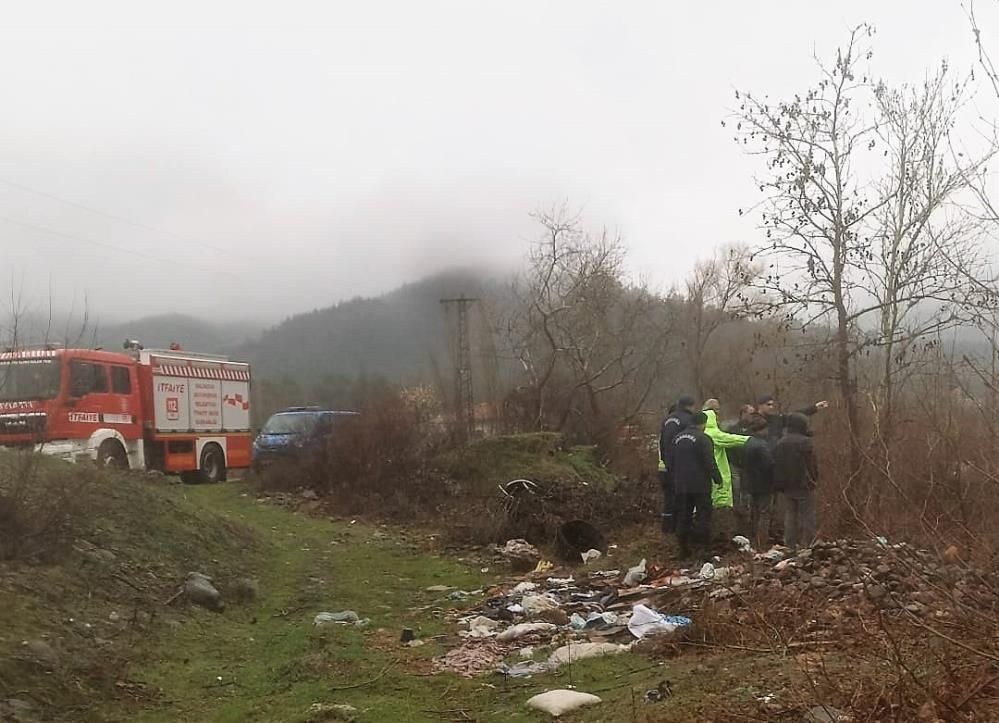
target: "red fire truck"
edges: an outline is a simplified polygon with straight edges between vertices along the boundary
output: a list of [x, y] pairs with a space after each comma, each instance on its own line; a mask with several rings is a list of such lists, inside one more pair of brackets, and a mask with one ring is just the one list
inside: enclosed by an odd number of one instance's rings
[[125, 342], [125, 354], [99, 350], [46, 347], [10, 349], [0, 353], [0, 446], [34, 446], [35, 450], [71, 461], [93, 460], [102, 465], [177, 473], [210, 482], [225, 480], [227, 469], [250, 467], [252, 436], [250, 425], [250, 369], [247, 363], [231, 361], [223, 356], [193, 353], [180, 350], [145, 350], [136, 342]]

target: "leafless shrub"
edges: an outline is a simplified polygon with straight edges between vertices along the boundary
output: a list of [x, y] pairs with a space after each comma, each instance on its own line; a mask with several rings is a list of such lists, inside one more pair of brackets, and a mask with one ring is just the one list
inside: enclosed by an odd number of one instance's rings
[[91, 490], [98, 482], [97, 468], [86, 465], [65, 465], [45, 459], [39, 454], [26, 451], [8, 451], [0, 454], [0, 559], [55, 559], [67, 551], [81, 528], [87, 522]]
[[259, 478], [260, 486], [266, 490], [309, 489], [329, 499], [339, 511], [362, 510], [390, 514], [432, 504], [444, 491], [428, 481], [428, 463], [432, 455], [448, 439], [443, 428], [428, 412], [420, 396], [386, 387], [364, 402], [357, 417], [344, 417], [337, 420], [325, 441], [300, 460], [265, 471]]

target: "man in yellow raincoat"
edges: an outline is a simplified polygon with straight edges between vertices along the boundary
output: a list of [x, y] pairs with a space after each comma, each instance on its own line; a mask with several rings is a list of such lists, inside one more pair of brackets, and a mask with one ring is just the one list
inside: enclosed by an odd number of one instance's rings
[[717, 415], [717, 400], [712, 399], [705, 403], [705, 412], [707, 419], [705, 434], [712, 440], [714, 447], [714, 457], [722, 477], [723, 482], [721, 486], [713, 486], [712, 493], [712, 503], [714, 508], [733, 508], [732, 474], [726, 450], [730, 448], [744, 446], [750, 438], [749, 436], [729, 433], [722, 431], [719, 426]]

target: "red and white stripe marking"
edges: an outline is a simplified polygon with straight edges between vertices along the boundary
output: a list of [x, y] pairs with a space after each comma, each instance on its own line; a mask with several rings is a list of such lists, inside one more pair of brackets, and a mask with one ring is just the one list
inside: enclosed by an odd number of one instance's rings
[[209, 367], [177, 365], [160, 365], [153, 367], [153, 374], [159, 376], [169, 376], [205, 379], [214, 379], [232, 381], [250, 381], [250, 372], [248, 368], [237, 368]]
[[0, 356], [0, 360], [36, 359], [47, 358], [55, 358], [58, 354], [57, 350], [34, 349], [27, 349], [23, 350], [17, 350], [10, 352], [3, 352]]

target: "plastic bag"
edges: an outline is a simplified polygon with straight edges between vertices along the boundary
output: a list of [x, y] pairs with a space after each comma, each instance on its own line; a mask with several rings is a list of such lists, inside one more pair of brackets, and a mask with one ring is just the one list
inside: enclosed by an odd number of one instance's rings
[[647, 575], [646, 568], [646, 560], [642, 559], [638, 565], [629, 569], [624, 578], [623, 583], [624, 585], [629, 587], [637, 585], [641, 583], [645, 580]]
[[496, 639], [500, 642], [509, 642], [529, 634], [542, 632], [546, 633], [550, 632], [553, 633], [557, 628], [555, 624], [542, 622], [540, 623], [524, 623], [512, 626], [499, 634]]
[[634, 605], [632, 616], [628, 624], [628, 629], [634, 637], [640, 639], [647, 636], [673, 632], [677, 629], [691, 624], [691, 619], [680, 616], [667, 616], [644, 605]]
[[485, 638], [495, 636], [496, 631], [499, 626], [498, 622], [484, 616], [477, 616], [467, 621], [468, 629], [467, 633], [463, 631], [459, 633], [462, 637], [473, 638]]
[[328, 612], [322, 612], [316, 615], [314, 621], [314, 625], [321, 626], [333, 624], [346, 625], [352, 625], [358, 627], [366, 627], [371, 621], [367, 619], [361, 619], [357, 613], [350, 610], [334, 613]]
[[749, 553], [753, 552], [751, 543], [749, 539], [741, 535], [737, 535], [731, 540], [742, 553]]
[[716, 567], [711, 563], [704, 563], [699, 575], [702, 580], [710, 580], [721, 581], [729, 575], [729, 568], [725, 567]]
[[559, 607], [558, 603], [550, 597], [543, 595], [528, 595], [522, 599], [521, 604], [528, 615], [535, 615], [545, 611], [554, 609]]
[[497, 672], [512, 678], [530, 677], [534, 675], [551, 672], [551, 668], [547, 663], [531, 661], [524, 661], [511, 666], [504, 664], [500, 664], [497, 668]]
[[618, 616], [612, 612], [597, 613], [599, 612], [592, 612], [585, 618], [575, 612], [570, 618], [570, 626], [574, 629], [578, 630], [589, 629], [599, 629], [611, 627], [619, 623]]

